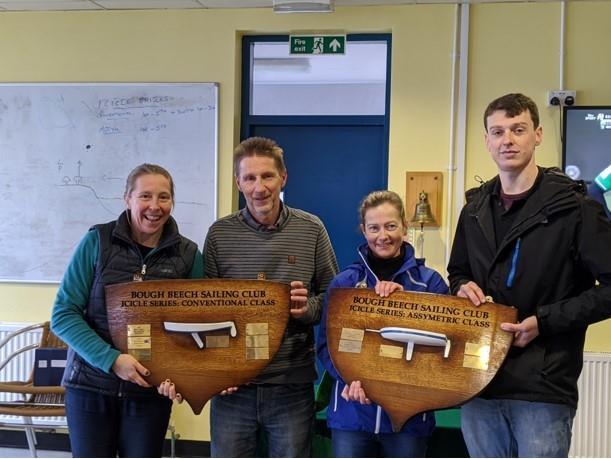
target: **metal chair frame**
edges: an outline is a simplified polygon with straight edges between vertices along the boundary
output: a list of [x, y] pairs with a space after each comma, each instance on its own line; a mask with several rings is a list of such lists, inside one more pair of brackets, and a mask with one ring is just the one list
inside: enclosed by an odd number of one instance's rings
[[[24, 430], [26, 435], [29, 450], [32, 457], [37, 457], [36, 447], [37, 443], [35, 431], [54, 432], [58, 429], [69, 429], [65, 419], [64, 388], [60, 386], [33, 386], [34, 368], [33, 366], [29, 377], [26, 381], [0, 381], [0, 393], [12, 393], [21, 395], [23, 400], [7, 401], [0, 401], [0, 415], [10, 415], [20, 417], [20, 421], [6, 420], [0, 420], [0, 427], [5, 427]], [[26, 352], [39, 348], [67, 348], [65, 344], [51, 332], [49, 321], [40, 323], [29, 325], [11, 333], [0, 342], [0, 350], [6, 346], [19, 335], [41, 329], [41, 340], [37, 343], [25, 345], [9, 354], [0, 364], [0, 375], [6, 366]], [[170, 436], [170, 457], [175, 458], [176, 440], [180, 438], [171, 420], [168, 429]], [[46, 423], [41, 419], [32, 419], [35, 417], [64, 417], [64, 423]]]
[[[34, 367], [32, 367], [29, 378], [25, 381], [0, 381], [0, 393], [7, 393], [20, 394], [22, 399], [10, 401], [0, 401], [0, 415], [11, 415], [20, 418], [21, 422], [9, 420], [0, 421], [0, 426], [20, 429], [24, 429], [29, 449], [32, 457], [37, 457], [35, 430], [54, 431], [58, 428], [67, 428], [67, 424], [46, 424], [32, 418], [37, 417], [65, 417], [64, 396], [64, 388], [60, 386], [33, 386]], [[0, 343], [0, 349], [5, 347], [21, 334], [27, 333], [38, 329], [42, 332], [40, 342], [26, 345], [10, 353], [0, 364], [0, 373], [13, 361], [26, 352], [39, 348], [66, 348], [65, 344], [50, 331], [49, 321], [24, 327], [6, 336]]]

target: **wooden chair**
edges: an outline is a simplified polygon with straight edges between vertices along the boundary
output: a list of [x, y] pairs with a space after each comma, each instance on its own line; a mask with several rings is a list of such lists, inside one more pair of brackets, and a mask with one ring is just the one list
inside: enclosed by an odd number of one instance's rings
[[[5, 415], [5, 420], [0, 420], [0, 426], [24, 429], [26, 434], [29, 449], [32, 457], [36, 457], [36, 445], [35, 430], [54, 430], [58, 428], [66, 428], [65, 419], [63, 425], [53, 424], [45, 424], [45, 417], [60, 417], [65, 416], [64, 400], [64, 389], [60, 386], [34, 386], [34, 359], [26, 359], [26, 352], [39, 348], [67, 348], [65, 344], [50, 331], [50, 322], [46, 322], [27, 326], [11, 333], [0, 342], [0, 350], [6, 357], [0, 364], [0, 375], [8, 365], [16, 360], [32, 366], [29, 377], [26, 381], [0, 381], [0, 393], [7, 393], [18, 394], [13, 401], [0, 401], [0, 415]], [[18, 344], [25, 340], [19, 339], [20, 335], [37, 331], [41, 330], [41, 337], [39, 343], [29, 344]], [[6, 417], [6, 415], [15, 417], [12, 419]]]

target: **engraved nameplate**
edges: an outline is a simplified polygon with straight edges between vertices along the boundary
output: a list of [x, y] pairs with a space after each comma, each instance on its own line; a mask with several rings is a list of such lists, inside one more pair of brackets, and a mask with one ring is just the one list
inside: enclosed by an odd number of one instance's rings
[[490, 345], [482, 345], [478, 343], [467, 342], [465, 345], [465, 353], [463, 361], [463, 367], [484, 370], [488, 370], [488, 365], [490, 353]]
[[361, 352], [362, 345], [362, 341], [348, 340], [340, 340], [338, 349], [340, 352], [359, 353]]
[[152, 354], [151, 349], [128, 349], [127, 353], [132, 356], [140, 362], [149, 361], [152, 359]]
[[342, 328], [341, 335], [341, 339], [347, 340], [362, 341], [364, 337], [364, 329]]
[[127, 345], [128, 349], [151, 349], [151, 337], [133, 336], [135, 337], [127, 337]]
[[245, 337], [246, 341], [246, 347], [269, 347], [269, 336], [267, 335], [248, 335]]
[[467, 342], [465, 345], [465, 354], [474, 356], [483, 357], [488, 360], [490, 353], [490, 345], [483, 345], [476, 343]]
[[150, 324], [127, 324], [127, 333], [128, 337], [135, 336], [151, 336], [151, 328]]
[[381, 357], [396, 358], [402, 358], [404, 351], [404, 347], [388, 345], [381, 344], [380, 347], [379, 354]]
[[488, 361], [482, 361], [481, 357], [469, 355], [464, 355], [463, 363], [463, 367], [468, 368], [482, 370], [488, 370]]
[[246, 335], [263, 335], [268, 334], [268, 323], [247, 323], [246, 326]]
[[249, 360], [254, 360], [269, 359], [269, 349], [267, 348], [246, 348], [246, 359]]
[[230, 339], [229, 335], [206, 335], [205, 338], [205, 344], [206, 348], [225, 348], [229, 347], [230, 343]]

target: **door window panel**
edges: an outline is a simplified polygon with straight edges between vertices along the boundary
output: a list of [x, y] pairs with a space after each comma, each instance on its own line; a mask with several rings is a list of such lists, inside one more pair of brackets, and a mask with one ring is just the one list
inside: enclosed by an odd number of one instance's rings
[[254, 42], [252, 52], [251, 115], [385, 115], [386, 93], [387, 42], [347, 41], [345, 55], [289, 55], [289, 41], [284, 42]]

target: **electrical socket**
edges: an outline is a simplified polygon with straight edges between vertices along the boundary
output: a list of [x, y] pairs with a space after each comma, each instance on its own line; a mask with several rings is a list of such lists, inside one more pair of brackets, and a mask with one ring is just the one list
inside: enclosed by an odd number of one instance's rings
[[548, 107], [557, 106], [574, 105], [576, 101], [576, 91], [572, 90], [549, 90], [547, 96], [547, 101]]

